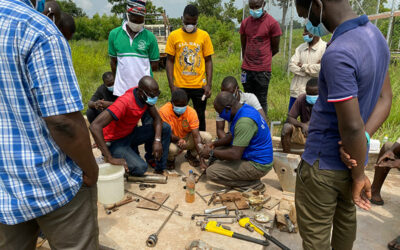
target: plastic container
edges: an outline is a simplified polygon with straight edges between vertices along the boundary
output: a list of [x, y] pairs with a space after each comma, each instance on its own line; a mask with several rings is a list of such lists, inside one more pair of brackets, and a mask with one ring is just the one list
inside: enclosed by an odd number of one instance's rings
[[97, 184], [98, 192], [98, 201], [105, 205], [110, 205], [116, 203], [120, 201], [124, 198], [124, 178], [123, 178], [125, 171], [124, 167], [120, 166], [112, 165], [108, 163], [104, 163], [99, 165], [99, 175]]
[[192, 170], [190, 170], [189, 173], [189, 175], [186, 181], [186, 192], [185, 201], [188, 203], [193, 203], [195, 200], [195, 178]]
[[284, 191], [291, 192], [295, 193], [296, 177], [296, 170], [301, 160], [301, 158], [299, 155], [282, 153], [278, 152], [274, 152], [274, 169], [278, 177], [281, 186], [283, 190]]

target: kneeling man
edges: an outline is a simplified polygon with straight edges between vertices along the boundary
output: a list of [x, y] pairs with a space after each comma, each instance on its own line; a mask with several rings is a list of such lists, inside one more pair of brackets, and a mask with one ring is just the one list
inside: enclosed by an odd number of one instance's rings
[[207, 176], [211, 181], [231, 187], [237, 187], [245, 189], [252, 188], [261, 192], [265, 191], [265, 186], [260, 179], [268, 173], [273, 168], [273, 150], [271, 137], [269, 129], [265, 121], [257, 110], [246, 104], [241, 104], [231, 93], [222, 91], [216, 98], [214, 102], [214, 108], [224, 120], [230, 122], [230, 131], [232, 135], [232, 141], [226, 145], [226, 148], [217, 148], [213, 149], [213, 146], [207, 145], [200, 155], [205, 158], [214, 157], [218, 159], [214, 164], [208, 167], [206, 172]]
[[171, 139], [171, 143], [169, 148], [169, 152], [167, 165], [168, 169], [175, 169], [175, 157], [184, 150], [188, 150], [185, 157], [192, 166], [206, 168], [205, 160], [200, 156], [200, 161], [196, 159], [197, 154], [203, 148], [203, 144], [211, 143], [212, 138], [211, 134], [207, 132], [199, 131], [199, 120], [196, 112], [192, 107], [188, 106], [188, 97], [185, 91], [181, 89], [173, 90], [171, 101], [163, 106], [159, 111], [162, 120], [170, 125], [172, 130]]
[[[153, 78], [146, 76], [139, 81], [138, 87], [129, 89], [125, 94], [120, 97], [109, 107], [96, 118], [94, 122], [90, 125], [90, 129], [94, 138], [104, 157], [105, 161], [115, 165], [125, 165], [129, 170], [129, 174], [137, 176], [142, 176], [147, 170], [147, 163], [141, 158], [136, 150], [138, 146], [149, 142], [153, 142], [153, 155], [157, 161], [155, 171], [157, 173], [162, 173], [166, 166], [171, 133], [171, 129], [168, 124], [163, 123], [155, 106], [160, 93], [158, 84]], [[136, 127], [139, 121], [147, 110], [153, 119], [153, 124]]]

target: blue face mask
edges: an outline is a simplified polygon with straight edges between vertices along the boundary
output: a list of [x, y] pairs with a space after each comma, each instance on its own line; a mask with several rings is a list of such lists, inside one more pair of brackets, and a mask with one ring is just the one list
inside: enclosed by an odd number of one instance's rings
[[313, 37], [310, 37], [309, 35], [305, 35], [304, 34], [303, 39], [306, 43], [311, 43], [313, 41]]
[[330, 33], [324, 25], [322, 21], [322, 14], [323, 8], [321, 8], [320, 19], [320, 23], [317, 27], [313, 26], [312, 22], [310, 20], [310, 15], [312, 7], [312, 2], [311, 2], [306, 25], [306, 29], [313, 35], [315, 36], [322, 37], [329, 34]]
[[114, 88], [115, 87], [111, 86], [106, 88], [111, 92], [113, 92]]
[[250, 14], [253, 18], [257, 19], [261, 17], [263, 14], [263, 8], [258, 8], [260, 9], [254, 9], [256, 10], [250, 9]]
[[158, 99], [158, 96], [153, 97], [149, 97], [144, 90], [143, 91], [146, 96], [147, 97], [146, 102], [148, 105], [153, 106], [157, 103]]
[[180, 107], [173, 105], [173, 110], [177, 115], [181, 115], [184, 114], [187, 108], [187, 106], [181, 107]]
[[316, 102], [318, 98], [318, 95], [306, 95], [306, 102], [311, 105], [315, 105]]
[[229, 122], [231, 122], [231, 109], [230, 109], [227, 111], [226, 112], [227, 108], [226, 108], [222, 111], [223, 112], [219, 114], [220, 118], [221, 118]]
[[45, 0], [36, 0], [36, 5], [35, 9], [39, 12], [42, 13], [44, 11], [45, 5]]

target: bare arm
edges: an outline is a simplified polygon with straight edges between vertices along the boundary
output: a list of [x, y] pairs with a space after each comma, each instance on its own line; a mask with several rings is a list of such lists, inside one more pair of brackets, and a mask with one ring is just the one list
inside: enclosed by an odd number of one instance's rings
[[390, 78], [389, 73], [387, 73], [378, 101], [374, 109], [365, 126], [367, 131], [370, 135], [372, 138], [372, 136], [379, 128], [387, 118], [389, 116], [392, 103], [392, 100], [393, 96], [390, 82]]
[[58, 146], [82, 169], [84, 176], [84, 183], [89, 186], [95, 185], [98, 177], [98, 167], [92, 152], [88, 130], [84, 119], [80, 111], [68, 114], [48, 117], [44, 119], [47, 125], [51, 135]]
[[173, 74], [174, 70], [175, 56], [169, 55], [168, 53], [167, 57], [166, 68], [167, 77], [169, 85], [171, 91], [172, 93], [175, 89], [176, 88], [174, 84]]
[[88, 107], [92, 109], [96, 109], [95, 103], [97, 102], [89, 101], [88, 103]]
[[151, 67], [153, 72], [154, 72], [158, 71], [159, 67], [159, 61], [151, 61]]
[[106, 162], [110, 162], [108, 161], [113, 158], [112, 157], [111, 153], [106, 145], [104, 138], [103, 132], [103, 128], [105, 127], [114, 120], [111, 114], [107, 111], [106, 112], [102, 112], [92, 123], [89, 128], [96, 143], [98, 147], [101, 151], [104, 157]]
[[280, 37], [281, 36], [275, 36], [277, 37], [272, 37], [271, 40], [271, 45], [272, 57], [276, 55], [279, 51]]
[[303, 127], [303, 123], [302, 123], [296, 119], [290, 116], [288, 116], [287, 121], [288, 122], [296, 127]]
[[216, 123], [217, 137], [220, 139], [224, 138], [226, 134], [225, 131], [225, 121], [217, 121]]
[[[148, 110], [150, 115], [153, 119], [153, 123], [155, 135], [155, 138], [153, 144], [153, 153], [156, 160], [160, 160], [162, 155], [163, 150], [161, 142], [162, 134], [162, 124], [163, 122], [157, 110], [154, 106], [149, 106]], [[167, 150], [169, 149], [164, 149]]]
[[213, 68], [212, 55], [205, 57], [206, 74], [207, 80], [207, 84], [205, 87], [205, 94], [207, 98], [210, 98], [212, 93], [211, 94], [212, 84], [213, 72]]
[[267, 121], [264, 110], [262, 108], [258, 110], [258, 111], [265, 121]]
[[246, 39], [246, 35], [242, 34], [241, 35], [241, 41], [242, 55], [243, 59], [245, 57], [245, 53], [247, 40]]
[[113, 73], [114, 77], [116, 76], [117, 64], [117, 57], [110, 57], [110, 65], [112, 73]]

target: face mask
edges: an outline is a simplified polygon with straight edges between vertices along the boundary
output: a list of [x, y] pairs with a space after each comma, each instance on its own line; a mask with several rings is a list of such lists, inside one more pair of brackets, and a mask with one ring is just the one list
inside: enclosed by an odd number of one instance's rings
[[311, 105], [314, 105], [316, 102], [318, 98], [318, 95], [306, 95], [306, 102]]
[[173, 110], [177, 115], [181, 115], [184, 114], [187, 108], [187, 106], [182, 107], [174, 106], [173, 105]]
[[260, 9], [254, 9], [256, 10], [250, 9], [250, 14], [253, 18], [257, 19], [261, 17], [263, 13], [263, 8], [258, 8]]
[[130, 15], [126, 14], [128, 22], [127, 23], [128, 27], [135, 33], [136, 33], [140, 32], [143, 28], [144, 27], [144, 23], [138, 24], [134, 23], [129, 20], [129, 16]]
[[111, 86], [106, 88], [111, 92], [113, 92], [114, 88], [115, 87]]
[[229, 122], [231, 121], [231, 109], [228, 110], [230, 111], [226, 111], [227, 109], [226, 107], [219, 116], [221, 116], [219, 117]]
[[239, 92], [239, 91], [240, 90], [236, 89], [233, 95], [235, 99], [240, 95]]
[[313, 37], [310, 37], [309, 35], [305, 35], [304, 34], [303, 39], [306, 43], [311, 43], [313, 41]]
[[185, 25], [185, 24], [183, 25], [185, 32], [190, 33], [192, 33], [196, 30], [197, 26], [198, 25], [191, 25], [193, 24]]
[[312, 7], [312, 1], [311, 3], [307, 20], [306, 28], [311, 34], [315, 36], [322, 37], [329, 34], [330, 33], [324, 25], [322, 21], [322, 14], [323, 8], [321, 8], [320, 19], [320, 23], [317, 27], [313, 26], [313, 25], [310, 20], [310, 16]]
[[38, 0], [36, 1], [36, 5], [35, 9], [39, 12], [42, 13], [44, 11], [45, 5], [45, 0]]

